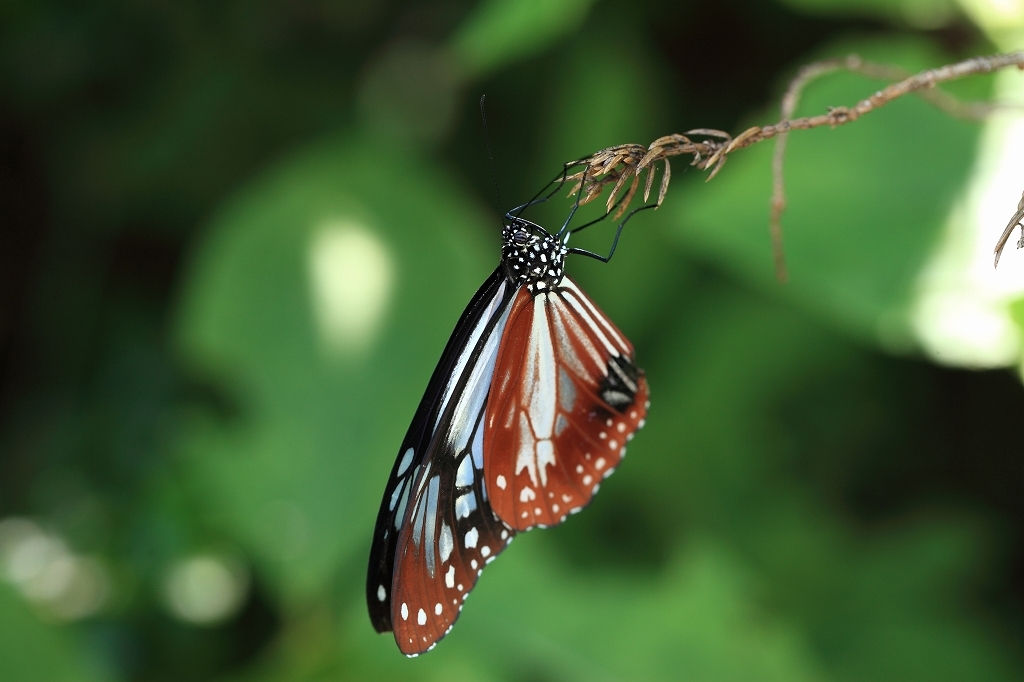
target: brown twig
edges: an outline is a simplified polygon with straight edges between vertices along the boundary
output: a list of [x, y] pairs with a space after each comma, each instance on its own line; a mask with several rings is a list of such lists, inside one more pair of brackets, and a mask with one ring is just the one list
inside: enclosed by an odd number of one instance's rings
[[[865, 61], [859, 55], [851, 54], [845, 57], [820, 61], [802, 67], [787, 88], [781, 103], [781, 119], [785, 121], [793, 118], [803, 91], [810, 82], [838, 70], [845, 70], [875, 79], [894, 81], [909, 79], [912, 75], [898, 67]], [[772, 163], [773, 191], [771, 202], [770, 231], [777, 280], [783, 283], [788, 279], [783, 246], [783, 235], [781, 218], [786, 206], [784, 167], [788, 131], [777, 135]], [[988, 116], [997, 105], [983, 102], [962, 102], [944, 91], [935, 89], [916, 90], [917, 95], [939, 109], [954, 117], [969, 120], [980, 120]]]
[[997, 242], [994, 252], [994, 268], [997, 267], [1003, 249], [1015, 227], [1020, 226], [1022, 230], [1022, 234], [1017, 244], [1017, 249], [1024, 248], [1024, 195], [1023, 193], [1016, 212], [1012, 217]]
[[[782, 133], [777, 139], [772, 161], [773, 191], [770, 207], [770, 230], [777, 281], [784, 282], [788, 280], [783, 243], [781, 217], [786, 207], [786, 199], [784, 177], [784, 164], [788, 133]], [[781, 117], [784, 121], [793, 117], [803, 90], [811, 81], [823, 75], [834, 72], [844, 66], [843, 59], [833, 59], [810, 64], [801, 68], [796, 76], [789, 84], [781, 102]]]
[[[637, 189], [640, 174], [647, 169], [648, 175], [644, 197], [646, 202], [653, 180], [654, 167], [660, 161], [664, 163], [664, 174], [656, 205], [660, 206], [666, 193], [670, 174], [669, 157], [692, 154], [691, 166], [710, 171], [707, 180], [712, 179], [721, 169], [731, 153], [769, 139], [778, 138], [779, 143], [773, 160], [774, 188], [771, 209], [771, 227], [776, 270], [781, 280], [785, 281], [786, 273], [782, 248], [781, 215], [785, 208], [784, 182], [782, 176], [786, 137], [790, 132], [826, 126], [834, 127], [852, 122], [902, 96], [915, 92], [950, 115], [977, 120], [990, 113], [995, 105], [980, 103], [963, 103], [947, 93], [933, 89], [937, 84], [969, 76], [988, 73], [1011, 66], [1024, 69], [1024, 51], [1012, 53], [973, 58], [909, 76], [897, 68], [866, 62], [856, 55], [814, 63], [802, 68], [787, 90], [782, 103], [782, 119], [773, 125], [752, 127], [735, 137], [714, 129], [698, 129], [659, 138], [646, 148], [635, 144], [617, 146], [602, 150], [577, 162], [586, 168], [568, 178], [577, 181], [574, 192], [584, 183], [581, 204], [593, 200], [611, 183], [614, 187], [607, 201], [608, 212], [617, 205], [616, 218], [626, 210]], [[832, 107], [827, 113], [809, 117], [791, 118], [804, 87], [813, 79], [842, 68], [875, 78], [899, 80], [851, 107]], [[1024, 197], [1022, 203], [996, 248], [996, 261], [1013, 228], [1024, 219]], [[619, 195], [631, 172], [635, 179], [623, 195]]]

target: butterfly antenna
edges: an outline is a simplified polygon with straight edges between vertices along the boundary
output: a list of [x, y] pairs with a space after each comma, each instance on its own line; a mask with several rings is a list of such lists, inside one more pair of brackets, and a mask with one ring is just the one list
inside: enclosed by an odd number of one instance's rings
[[485, 107], [485, 102], [486, 96], [485, 94], [480, 97], [480, 108], [485, 140], [496, 197], [499, 215], [503, 217], [502, 205], [499, 188], [496, 175], [494, 160], [489, 137]]

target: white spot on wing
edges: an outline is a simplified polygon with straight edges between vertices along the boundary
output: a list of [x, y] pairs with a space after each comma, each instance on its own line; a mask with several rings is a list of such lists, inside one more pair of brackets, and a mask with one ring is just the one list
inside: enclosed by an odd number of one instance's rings
[[395, 489], [392, 494], [391, 499], [389, 505], [389, 511], [394, 511], [398, 501], [406, 486], [407, 481], [402, 481]]
[[383, 585], [378, 586], [377, 594], [378, 600], [383, 603], [386, 599], [386, 591]]
[[442, 563], [447, 562], [453, 549], [453, 539], [452, 532], [446, 523], [442, 523], [438, 544], [439, 548], [439, 553]]
[[531, 501], [536, 498], [536, 494], [529, 486], [525, 486], [520, 492], [519, 499], [523, 503]]
[[491, 552], [489, 546], [485, 545], [481, 547], [480, 551], [481, 555], [485, 558], [489, 556]]
[[455, 508], [457, 519], [466, 518], [475, 510], [477, 506], [475, 493], [471, 491], [457, 498]]
[[554, 466], [555, 462], [554, 450], [551, 440], [546, 439], [537, 442], [536, 447], [537, 467], [540, 480], [542, 486], [546, 486], [547, 480], [546, 469], [548, 465]]
[[531, 330], [527, 355], [527, 366], [524, 378], [529, 391], [528, 409], [530, 422], [538, 439], [546, 439], [551, 437], [554, 429], [556, 392], [556, 369], [547, 309], [548, 295], [542, 295], [535, 298]]
[[414, 456], [414, 449], [410, 447], [405, 452], [399, 465], [397, 473], [398, 476], [402, 476], [411, 464]]
[[470, 548], [475, 548], [477, 545], [479, 534], [476, 528], [474, 527], [465, 533], [465, 547]]
[[500, 489], [504, 490], [507, 486], [507, 482], [504, 476], [499, 474], [496, 479], [496, 484]]
[[483, 470], [483, 433], [484, 435], [483, 419], [478, 423], [471, 447], [471, 453], [474, 465], [477, 470]]
[[441, 603], [437, 603], [434, 610], [435, 614], [435, 615], [440, 616], [443, 610], [443, 607]]
[[427, 495], [426, 514], [424, 530], [425, 536], [426, 563], [429, 575], [434, 577], [436, 568], [435, 559], [434, 548], [439, 490], [439, 475], [435, 475], [429, 480]]
[[418, 610], [417, 617], [417, 623], [421, 626], [425, 625], [426, 621], [426, 612], [422, 608]]
[[403, 603], [401, 606], [401, 615], [403, 620], [407, 620], [408, 618], [409, 612], [408, 608], [407, 603]]
[[423, 497], [420, 497], [417, 501], [412, 513], [414, 519], [413, 524], [413, 541], [417, 548], [421, 546], [424, 520], [424, 514], [426, 505]]
[[394, 526], [397, 531], [401, 526], [412, 487], [412, 479], [411, 477], [404, 487], [404, 491], [394, 519]]
[[519, 431], [521, 438], [517, 455], [515, 474], [517, 475], [524, 469], [526, 469], [534, 485], [537, 485], [537, 477], [534, 446], [535, 439], [527, 417], [525, 413], [519, 412]]
[[456, 485], [460, 487], [467, 487], [472, 485], [474, 480], [472, 462], [470, 456], [464, 456], [459, 465], [456, 476]]
[[449, 568], [445, 576], [445, 583], [448, 588], [454, 588], [455, 568], [453, 564]]

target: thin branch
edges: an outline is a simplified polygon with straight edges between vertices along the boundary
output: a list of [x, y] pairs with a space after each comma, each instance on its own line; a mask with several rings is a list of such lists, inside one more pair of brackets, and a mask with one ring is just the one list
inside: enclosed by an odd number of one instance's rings
[[[788, 137], [788, 133], [782, 133], [777, 139], [772, 161], [773, 191], [770, 207], [770, 230], [777, 281], [785, 283], [788, 279], [783, 243], [781, 217], [786, 207], [786, 198], [784, 178], [784, 163]], [[783, 120], [790, 119], [795, 112], [803, 89], [813, 80], [844, 67], [845, 60], [837, 58], [818, 62], [802, 67], [787, 88], [781, 103], [781, 116]]]
[[[989, 73], [1012, 66], [1024, 69], [1024, 51], [973, 58], [909, 76], [899, 69], [864, 61], [856, 55], [819, 62], [803, 67], [789, 87], [782, 101], [782, 120], [772, 125], [751, 127], [735, 137], [715, 129], [698, 129], [659, 138], [646, 147], [634, 144], [608, 148], [576, 162], [586, 168], [568, 178], [578, 182], [572, 191], [577, 191], [585, 179], [581, 204], [593, 200], [610, 184], [615, 185], [607, 204], [609, 212], [625, 184], [627, 175], [633, 174], [635, 180], [620, 198], [616, 215], [625, 211], [636, 190], [639, 175], [645, 170], [649, 172], [644, 197], [646, 202], [653, 180], [651, 174], [659, 161], [664, 163], [664, 175], [656, 204], [660, 206], [667, 190], [670, 173], [668, 158], [685, 154], [693, 156], [690, 165], [709, 171], [708, 181], [721, 170], [730, 153], [776, 137], [779, 143], [773, 162], [774, 181], [771, 224], [776, 270], [781, 280], [785, 281], [786, 273], [782, 248], [781, 215], [785, 208], [784, 184], [782, 175], [786, 138], [789, 132], [827, 126], [834, 127], [852, 122], [902, 96], [915, 93], [949, 114], [962, 118], [979, 119], [989, 114], [998, 105], [961, 102], [947, 93], [933, 89], [937, 84], [970, 76]], [[876, 78], [899, 80], [851, 107], [833, 107], [825, 114], [791, 119], [803, 88], [812, 80], [842, 68]], [[996, 247], [996, 261], [1013, 228], [1024, 220], [1024, 196], [1022, 204]], [[1019, 244], [1024, 246], [1024, 234]]]
[[738, 138], [718, 152], [723, 155], [790, 131], [808, 129], [825, 126], [834, 127], [852, 122], [904, 95], [931, 88], [940, 83], [958, 79], [968, 76], [987, 73], [1011, 66], [1024, 69], [1024, 51], [1014, 53], [972, 58], [958, 63], [924, 71], [920, 73], [890, 85], [852, 107], [835, 107], [822, 115], [783, 120], [773, 125], [762, 127], [753, 127], [742, 141]]
[[[894, 81], [909, 79], [911, 74], [898, 67], [865, 61], [859, 55], [851, 54], [845, 57], [819, 61], [802, 67], [789, 85], [782, 99], [781, 108], [781, 119], [786, 120], [793, 118], [803, 91], [809, 83], [823, 76], [839, 70], [845, 70], [875, 79]], [[781, 218], [786, 206], [784, 167], [788, 133], [784, 132], [777, 136], [772, 162], [773, 192], [771, 201], [770, 230], [776, 276], [781, 283], [787, 282], [788, 276], [785, 263]], [[934, 89], [916, 90], [916, 95], [953, 117], [969, 120], [981, 120], [988, 116], [997, 106], [986, 102], [962, 102], [945, 91]]]
[[1018, 205], [1016, 213], [1012, 217], [1001, 235], [994, 250], [994, 268], [997, 267], [1003, 249], [1011, 234], [1015, 227], [1020, 226], [1022, 229], [1022, 233], [1017, 245], [1017, 249], [1024, 248], [1024, 193]]

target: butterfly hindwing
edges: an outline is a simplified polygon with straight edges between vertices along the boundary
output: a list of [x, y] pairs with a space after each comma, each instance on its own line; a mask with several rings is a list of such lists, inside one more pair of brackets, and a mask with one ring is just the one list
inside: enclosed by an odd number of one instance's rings
[[451, 628], [461, 611], [463, 602], [485, 566], [511, 542], [514, 532], [503, 524], [492, 511], [487, 499], [482, 472], [483, 463], [482, 424], [484, 404], [477, 411], [470, 445], [458, 451], [449, 450], [430, 458], [430, 463], [416, 482], [415, 502], [410, 509], [407, 523], [400, 536], [393, 586], [393, 624], [396, 642], [405, 655], [416, 655], [432, 648]]
[[524, 289], [517, 294], [496, 365], [494, 387], [486, 416], [485, 453], [486, 485], [493, 509], [504, 522], [516, 530], [555, 525], [590, 502], [602, 479], [612, 473], [625, 453], [626, 443], [643, 424], [649, 402], [646, 378], [634, 362], [632, 345], [567, 276], [555, 289], [532, 296]]
[[[481, 286], [463, 313], [443, 352], [400, 448], [386, 486], [375, 526], [369, 561], [366, 588], [367, 604], [372, 623], [378, 632], [392, 631], [392, 582], [399, 536], [410, 510], [410, 498], [414, 498], [414, 489], [432, 457], [436, 457], [440, 449], [435, 443], [442, 420], [461, 386], [465, 385], [479, 354], [477, 350], [488, 331], [492, 333], [511, 295], [502, 270], [498, 268]], [[446, 429], [458, 428], [448, 421]]]

